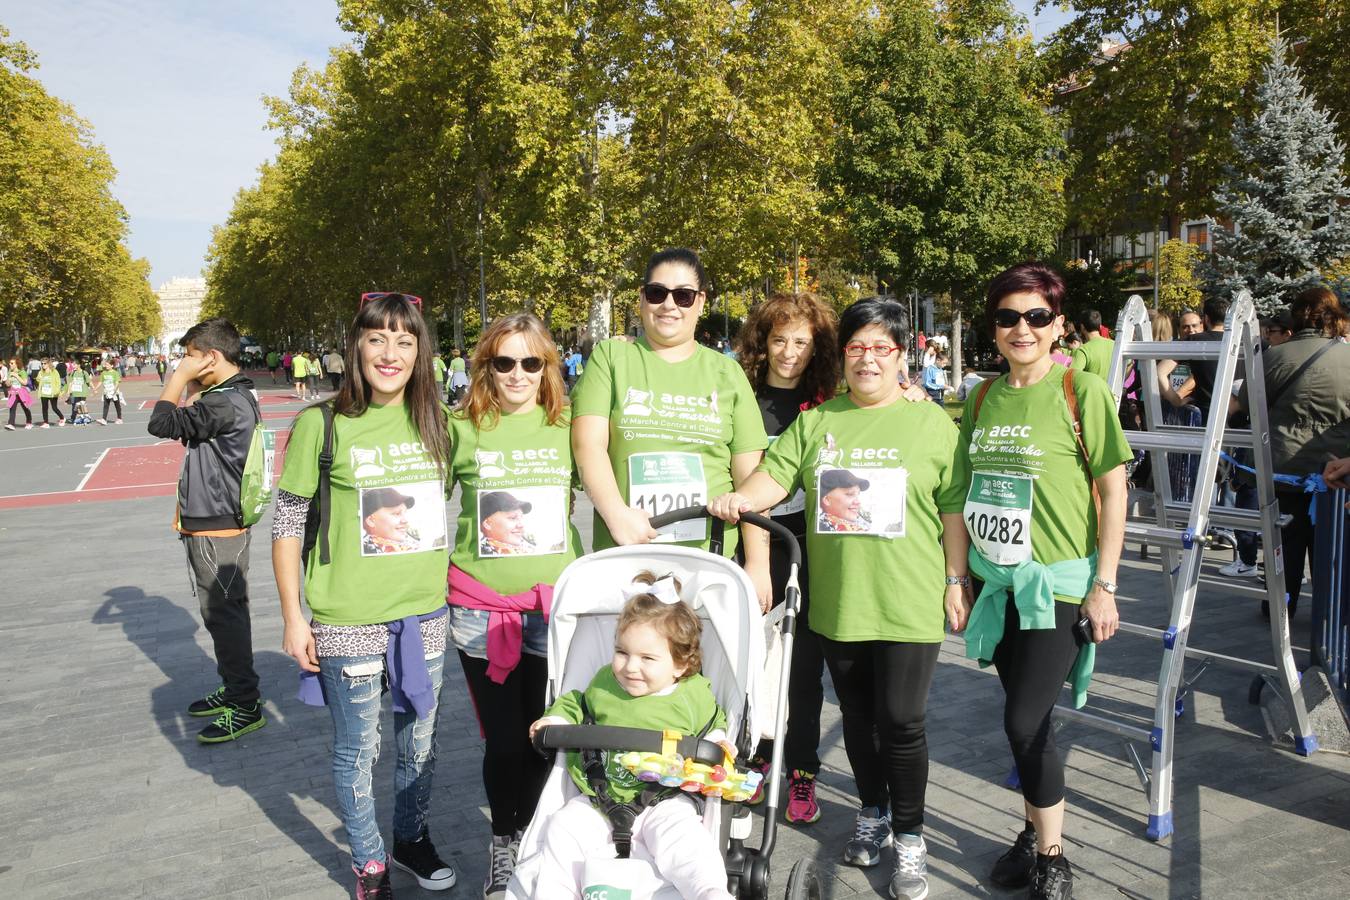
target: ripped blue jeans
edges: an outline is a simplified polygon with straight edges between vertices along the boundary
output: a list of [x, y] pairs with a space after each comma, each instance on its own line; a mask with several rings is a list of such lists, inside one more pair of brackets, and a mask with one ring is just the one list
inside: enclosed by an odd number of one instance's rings
[[[320, 677], [334, 726], [333, 773], [339, 811], [347, 832], [353, 863], [359, 869], [372, 859], [387, 863], [387, 856], [376, 818], [372, 773], [379, 756], [381, 699], [385, 689], [385, 659], [382, 655], [320, 658]], [[396, 754], [393, 836], [396, 840], [417, 840], [426, 828], [436, 757], [435, 730], [444, 659], [443, 653], [426, 660], [437, 703], [425, 720], [419, 720], [414, 712], [394, 713]]]

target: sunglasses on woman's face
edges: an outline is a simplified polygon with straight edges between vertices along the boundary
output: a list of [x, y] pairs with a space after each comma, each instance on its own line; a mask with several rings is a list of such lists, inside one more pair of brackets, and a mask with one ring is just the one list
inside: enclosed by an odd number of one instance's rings
[[658, 283], [649, 283], [642, 286], [641, 293], [646, 302], [653, 305], [662, 305], [668, 296], [672, 297], [676, 305], [681, 308], [690, 308], [697, 300], [700, 291], [688, 288], [678, 288], [672, 289]]
[[517, 358], [505, 356], [493, 356], [490, 361], [492, 368], [499, 374], [509, 374], [515, 370], [517, 363], [527, 374], [535, 374], [541, 371], [544, 365], [544, 360], [539, 357], [533, 357]]
[[1052, 324], [1057, 316], [1050, 308], [1042, 307], [1020, 312], [1012, 309], [1002, 308], [996, 310], [993, 317], [995, 325], [1001, 328], [1010, 329], [1016, 327], [1019, 321], [1024, 319], [1031, 328], [1039, 329], [1044, 328]]
[[410, 303], [420, 311], [423, 304], [422, 298], [413, 295], [396, 292], [368, 292], [361, 295], [359, 307], [363, 307], [366, 303], [388, 298], [402, 299]]

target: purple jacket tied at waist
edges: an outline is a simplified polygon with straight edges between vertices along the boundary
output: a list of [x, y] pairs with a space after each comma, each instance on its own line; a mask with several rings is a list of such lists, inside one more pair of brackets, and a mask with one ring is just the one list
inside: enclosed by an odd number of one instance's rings
[[500, 594], [452, 564], [448, 576], [450, 604], [468, 609], [489, 611], [487, 638], [488, 677], [495, 683], [501, 684], [519, 663], [522, 650], [523, 628], [521, 613], [541, 610], [547, 622], [550, 611], [553, 593], [553, 585], [539, 584], [526, 591], [508, 596]]
[[[447, 610], [443, 607], [424, 615], [407, 617], [384, 624], [391, 635], [385, 654], [385, 668], [394, 711], [406, 713], [411, 708], [419, 719], [426, 719], [436, 703], [433, 687], [426, 664], [425, 650], [419, 623], [445, 615]], [[318, 673], [301, 671], [298, 699], [309, 705], [324, 706], [326, 702]]]

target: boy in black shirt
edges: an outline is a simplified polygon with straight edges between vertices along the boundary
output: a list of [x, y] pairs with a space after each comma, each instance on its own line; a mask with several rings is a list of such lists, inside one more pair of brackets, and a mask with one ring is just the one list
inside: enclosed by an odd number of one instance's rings
[[[175, 525], [184, 546], [203, 620], [213, 640], [221, 686], [187, 706], [190, 715], [215, 718], [197, 737], [203, 744], [230, 741], [265, 725], [253, 661], [247, 583], [251, 531], [244, 526], [240, 498], [242, 477], [252, 437], [260, 416], [251, 380], [240, 374], [241, 340], [239, 332], [227, 319], [216, 317], [195, 324], [180, 341], [186, 351], [155, 406], [147, 429], [154, 436], [179, 440], [188, 448], [179, 481]], [[177, 401], [186, 388], [190, 404], [180, 408]]]

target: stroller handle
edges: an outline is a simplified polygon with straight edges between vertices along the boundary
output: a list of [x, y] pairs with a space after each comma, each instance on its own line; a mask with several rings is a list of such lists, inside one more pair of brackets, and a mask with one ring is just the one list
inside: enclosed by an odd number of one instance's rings
[[[534, 748], [541, 753], [550, 750], [580, 751], [587, 750], [614, 751], [631, 751], [655, 753], [663, 752], [664, 733], [660, 730], [600, 725], [547, 725], [538, 730], [533, 739]], [[691, 757], [706, 765], [721, 765], [726, 753], [719, 744], [701, 739], [696, 735], [688, 735], [681, 738], [675, 750], [685, 758]]]
[[[796, 537], [790, 529], [767, 516], [751, 512], [743, 512], [740, 516], [741, 521], [769, 532], [784, 543], [789, 552], [789, 561], [800, 568], [801, 560], [801, 551]], [[651, 517], [650, 524], [652, 528], [659, 528], [682, 521], [713, 517], [704, 505], [685, 507]]]

